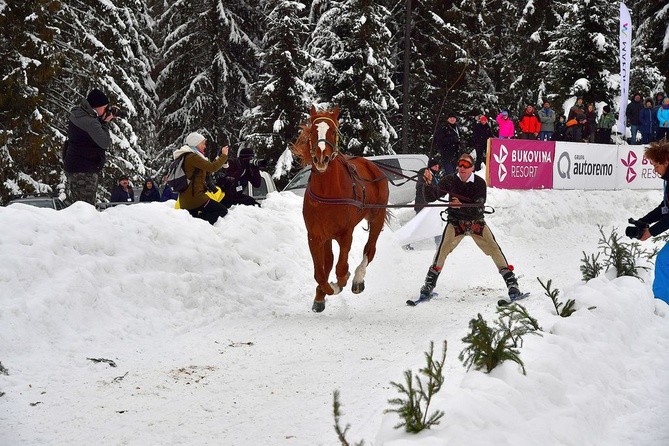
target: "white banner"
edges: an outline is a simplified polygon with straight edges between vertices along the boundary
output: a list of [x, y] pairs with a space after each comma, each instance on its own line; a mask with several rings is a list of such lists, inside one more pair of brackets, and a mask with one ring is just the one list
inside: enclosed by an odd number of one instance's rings
[[615, 145], [562, 142], [556, 142], [555, 149], [555, 156], [553, 168], [553, 189], [607, 190], [614, 190], [616, 183], [617, 159], [617, 150]]
[[626, 108], [628, 103], [629, 93], [629, 82], [631, 63], [631, 47], [632, 25], [630, 14], [628, 9], [625, 4], [621, 1], [620, 6], [619, 41], [620, 73], [620, 92], [619, 115], [617, 125], [618, 132], [625, 135], [626, 131]]
[[646, 146], [642, 145], [620, 145], [618, 148], [618, 160], [616, 177], [616, 189], [653, 189], [662, 190], [663, 183], [661, 178], [655, 173], [654, 169], [649, 160], [645, 158], [644, 153]]

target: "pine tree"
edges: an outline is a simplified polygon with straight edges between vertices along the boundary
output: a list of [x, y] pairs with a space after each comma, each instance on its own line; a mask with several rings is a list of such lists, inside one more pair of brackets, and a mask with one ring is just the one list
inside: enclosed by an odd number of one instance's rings
[[510, 85], [507, 98], [503, 102], [512, 105], [520, 112], [527, 103], [541, 105], [544, 99], [552, 100], [555, 95], [548, 88], [546, 84], [546, 72], [538, 65], [542, 54], [548, 47], [550, 30], [554, 29], [558, 21], [554, 8], [555, 2], [551, 0], [523, 0], [519, 5], [515, 34], [516, 34], [513, 50], [508, 56], [508, 63], [511, 70], [515, 75], [515, 79]]
[[540, 64], [547, 80], [547, 88], [556, 94], [557, 102], [562, 102], [571, 96], [582, 95], [586, 102], [605, 102], [612, 105], [615, 92], [608, 79], [611, 74], [618, 72], [618, 4], [607, 0], [592, 0], [588, 2], [555, 2], [555, 10], [561, 19], [556, 28], [549, 33], [550, 44], [543, 54], [545, 61]]
[[386, 117], [389, 112], [399, 107], [392, 93], [394, 86], [391, 79], [394, 68], [390, 60], [391, 34], [386, 25], [390, 13], [386, 8], [371, 0], [344, 0], [339, 2], [332, 2], [332, 7], [321, 16], [308, 43], [311, 55], [316, 61], [305, 75], [305, 80], [315, 85], [321, 100], [332, 106], [339, 105], [342, 111], [340, 118], [340, 130], [343, 137], [342, 150], [351, 155], [377, 155], [391, 152], [390, 142], [398, 136]]
[[212, 144], [208, 148], [212, 153], [217, 151], [226, 141], [238, 142], [242, 115], [248, 104], [248, 85], [253, 82], [256, 71], [256, 39], [261, 33], [259, 12], [247, 1], [201, 0], [178, 0], [168, 6], [158, 20], [158, 28], [166, 31], [161, 50], [162, 57], [157, 63], [158, 76], [156, 81], [159, 98], [159, 114], [162, 124], [158, 131], [161, 146], [166, 148], [161, 156], [166, 165], [172, 150], [181, 144], [188, 133], [201, 130]]
[[302, 75], [310, 57], [301, 47], [308, 33], [305, 5], [301, 2], [289, 0], [269, 0], [267, 9], [268, 26], [259, 54], [261, 69], [260, 79], [252, 86], [252, 108], [246, 111], [244, 116], [245, 122], [242, 132], [246, 139], [245, 144], [256, 149], [257, 156], [268, 159], [271, 166], [275, 166], [274, 176], [276, 180], [282, 177], [287, 182], [287, 174], [292, 168], [292, 156], [286, 157], [290, 152], [290, 145], [297, 137], [300, 125], [308, 116], [310, 107], [315, 96], [314, 87], [302, 81]]
[[665, 36], [669, 36], [669, 7], [661, 2], [652, 2], [636, 0], [626, 4], [631, 10], [633, 25], [632, 57], [630, 79], [630, 92], [641, 92], [644, 97], [653, 97], [658, 92], [667, 92], [667, 77], [669, 73], [666, 68], [669, 64], [669, 39]]
[[[155, 94], [150, 75], [152, 54], [156, 51], [149, 36], [151, 24], [141, 0], [122, 0], [89, 5], [78, 0], [63, 0], [60, 8], [52, 17], [54, 26], [59, 30], [54, 41], [61, 59], [61, 69], [50, 86], [47, 96], [48, 107], [54, 115], [52, 132], [57, 135], [66, 135], [69, 112], [71, 108], [80, 104], [92, 87], [100, 88], [107, 94], [111, 103], [120, 106], [128, 115], [127, 120], [116, 119], [111, 122], [112, 147], [107, 154], [107, 161], [102, 172], [98, 194], [99, 199], [109, 197], [109, 191], [117, 182], [119, 174], [124, 173], [137, 180], [150, 173], [144, 164], [150, 153], [143, 148], [153, 145], [153, 128], [155, 104]], [[139, 135], [135, 134], [135, 126], [143, 131]]]
[[58, 63], [53, 41], [56, 31], [50, 24], [50, 16], [59, 6], [57, 1], [47, 0], [27, 0], [4, 4], [0, 11], [0, 55], [3, 61], [0, 72], [0, 203], [7, 203], [11, 195], [28, 194], [38, 192], [54, 192], [60, 178], [57, 167], [59, 154], [57, 143], [50, 139], [48, 130], [52, 116], [45, 107], [45, 98], [51, 81], [57, 70]]
[[[444, 113], [446, 108], [450, 109], [456, 103], [450, 102], [446, 107], [449, 95], [455, 88], [458, 80], [462, 79], [464, 64], [459, 61], [465, 54], [456, 42], [461, 40], [460, 31], [446, 23], [445, 16], [452, 2], [440, 0], [427, 0], [412, 3], [411, 19], [409, 84], [407, 97], [408, 107], [407, 152], [412, 153], [423, 153], [429, 155], [433, 152], [433, 135], [439, 119]], [[397, 55], [394, 60], [396, 68], [394, 77], [397, 88], [393, 91], [401, 108], [388, 116], [394, 128], [402, 130], [404, 101], [404, 73], [403, 66], [405, 43], [405, 24], [401, 23], [392, 30], [397, 37]], [[405, 0], [401, 0], [395, 6], [395, 20], [405, 19]]]

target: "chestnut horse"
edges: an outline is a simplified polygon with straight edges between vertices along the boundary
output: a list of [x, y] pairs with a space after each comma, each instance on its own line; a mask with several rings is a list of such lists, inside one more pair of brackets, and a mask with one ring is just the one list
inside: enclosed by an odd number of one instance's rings
[[[305, 167], [311, 163], [311, 173], [304, 197], [303, 215], [308, 235], [308, 241], [314, 267], [314, 277], [317, 283], [315, 299], [312, 308], [313, 312], [322, 312], [325, 307], [325, 295], [340, 294], [350, 277], [348, 257], [352, 242], [354, 228], [365, 218], [368, 223], [369, 236], [363, 251], [363, 257], [353, 276], [352, 290], [356, 295], [364, 290], [364, 279], [367, 265], [373, 260], [376, 250], [376, 243], [385, 222], [387, 213], [386, 208], [389, 196], [388, 179], [374, 163], [364, 158], [347, 156], [339, 153], [338, 106], [331, 111], [319, 112], [312, 106], [309, 121], [304, 125], [292, 150]], [[332, 240], [339, 244], [339, 255], [335, 270], [336, 282], [328, 282], [334, 260]]]

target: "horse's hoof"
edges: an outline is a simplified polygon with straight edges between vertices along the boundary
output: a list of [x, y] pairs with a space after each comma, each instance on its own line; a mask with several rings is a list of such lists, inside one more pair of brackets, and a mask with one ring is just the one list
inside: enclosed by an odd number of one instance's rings
[[364, 284], [364, 280], [363, 282], [355, 283], [353, 283], [352, 287], [352, 291], [354, 294], [358, 294], [364, 291], [365, 286]]
[[325, 308], [325, 301], [314, 301], [312, 307], [312, 311], [318, 313], [323, 312]]

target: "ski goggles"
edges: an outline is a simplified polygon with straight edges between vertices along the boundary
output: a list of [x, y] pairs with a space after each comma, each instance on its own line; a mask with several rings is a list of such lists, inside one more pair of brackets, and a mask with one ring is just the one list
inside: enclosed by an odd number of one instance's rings
[[457, 165], [459, 168], [463, 168], [468, 169], [466, 168], [471, 168], [473, 165], [470, 161], [465, 159], [460, 159], [462, 160], [459, 160]]

